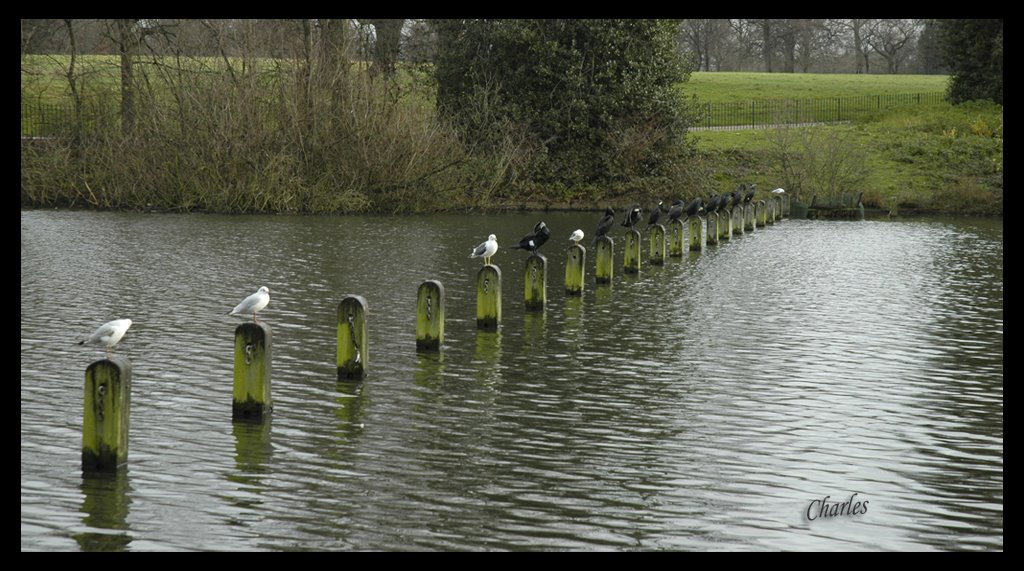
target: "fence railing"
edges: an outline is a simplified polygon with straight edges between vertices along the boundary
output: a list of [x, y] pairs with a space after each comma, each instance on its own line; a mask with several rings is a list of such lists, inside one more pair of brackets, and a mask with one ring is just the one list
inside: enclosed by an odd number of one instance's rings
[[120, 124], [119, 107], [95, 103], [84, 103], [77, 112], [72, 103], [63, 103], [21, 102], [21, 135], [28, 138], [39, 137], [57, 137], [84, 134], [101, 129], [118, 128]]
[[[694, 128], [741, 128], [764, 127], [782, 124], [799, 124], [832, 123], [857, 120], [879, 111], [899, 107], [943, 102], [945, 94], [941, 92], [927, 93], [877, 95], [806, 99], [765, 99], [726, 103], [706, 103], [698, 107], [698, 119]], [[116, 128], [119, 123], [119, 109], [115, 106], [92, 103], [84, 104], [77, 113], [72, 104], [63, 104], [22, 102], [21, 137], [49, 137], [82, 134], [101, 128]]]
[[726, 103], [706, 103], [698, 107], [698, 120], [694, 127], [700, 128], [741, 127], [765, 127], [783, 124], [833, 123], [857, 120], [882, 110], [922, 104], [942, 103], [946, 98], [943, 92], [928, 93], [875, 95], [806, 99], [765, 99]]

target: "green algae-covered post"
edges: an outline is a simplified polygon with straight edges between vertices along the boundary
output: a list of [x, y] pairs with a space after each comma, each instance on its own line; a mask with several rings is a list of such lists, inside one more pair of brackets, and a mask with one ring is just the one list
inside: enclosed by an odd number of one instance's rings
[[660, 224], [654, 224], [649, 230], [649, 260], [652, 265], [664, 265], [666, 254], [665, 228]]
[[623, 267], [624, 273], [631, 274], [639, 273], [640, 269], [641, 236], [639, 230], [631, 229], [626, 232], [624, 259], [624, 265]]
[[610, 237], [606, 236], [602, 236], [596, 240], [595, 282], [599, 284], [611, 283], [613, 275], [614, 243]]
[[477, 328], [492, 331], [497, 330], [500, 324], [502, 314], [501, 297], [501, 272], [499, 267], [493, 264], [484, 266], [478, 273], [476, 282], [477, 296]]
[[367, 303], [363, 296], [348, 294], [339, 303], [337, 313], [337, 357], [336, 362], [338, 374], [338, 379], [361, 380], [365, 377], [365, 371], [368, 365], [368, 347], [366, 325]]
[[725, 209], [721, 209], [717, 212], [719, 219], [718, 225], [719, 231], [719, 240], [730, 240], [732, 236], [732, 229], [731, 212]]
[[706, 232], [706, 242], [710, 245], [717, 245], [719, 242], [718, 215], [712, 212], [707, 214], [707, 218], [706, 223], [707, 227]]
[[82, 469], [84, 473], [113, 472], [127, 462], [129, 427], [131, 378], [131, 364], [126, 358], [115, 355], [88, 365], [85, 374], [84, 407], [82, 443]]
[[776, 217], [776, 208], [777, 202], [775, 198], [771, 198], [765, 203], [766, 209], [766, 224], [774, 224]]
[[547, 260], [544, 256], [538, 253], [533, 253], [526, 261], [524, 286], [525, 306], [526, 310], [544, 310], [546, 299]]
[[753, 204], [747, 202], [742, 208], [743, 212], [743, 216], [744, 232], [751, 232], [755, 230], [754, 219], [754, 211]]
[[265, 322], [247, 322], [238, 326], [235, 331], [234, 372], [232, 415], [234, 420], [261, 420], [265, 414], [272, 411], [271, 388], [271, 363], [272, 331]]
[[577, 243], [569, 246], [566, 255], [565, 282], [565, 294], [571, 296], [580, 296], [583, 294], [584, 284], [586, 249]]
[[691, 216], [689, 219], [689, 232], [690, 236], [689, 243], [689, 249], [691, 252], [696, 251], [702, 251], [705, 242], [703, 229], [704, 227], [704, 219], [699, 216]]
[[789, 217], [791, 214], [791, 202], [790, 198], [788, 194], [784, 194], [781, 196], [782, 204], [782, 213], [780, 218]]
[[764, 200], [761, 200], [755, 203], [755, 217], [760, 227], [764, 228], [768, 223], [767, 209], [766, 204]]
[[738, 205], [732, 208], [731, 225], [733, 235], [740, 235], [744, 234], [744, 215], [742, 205]]
[[670, 222], [670, 232], [669, 255], [673, 257], [682, 257], [684, 250], [684, 226], [682, 221], [677, 219]]
[[444, 341], [445, 299], [443, 284], [436, 280], [426, 280], [418, 287], [417, 304], [416, 344], [418, 351], [439, 351]]

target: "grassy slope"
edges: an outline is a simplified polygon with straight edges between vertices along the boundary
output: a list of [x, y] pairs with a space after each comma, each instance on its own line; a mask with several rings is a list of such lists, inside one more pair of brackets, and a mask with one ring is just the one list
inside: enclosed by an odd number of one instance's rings
[[945, 90], [948, 77], [937, 75], [803, 74], [727, 72], [695, 72], [681, 89], [685, 95], [693, 95], [703, 102], [730, 102], [754, 99], [791, 99], [941, 92]]
[[[888, 207], [889, 197], [896, 195], [902, 205], [952, 212], [979, 213], [1002, 212], [1002, 108], [991, 104], [970, 104], [961, 107], [935, 106], [891, 112], [867, 123], [812, 128], [833, 130], [841, 134], [849, 143], [865, 150], [868, 174], [864, 186], [866, 206]], [[780, 185], [768, 152], [771, 144], [766, 130], [693, 133], [698, 149], [716, 165], [715, 180], [722, 190], [732, 189], [740, 182], [755, 182], [763, 189]]]

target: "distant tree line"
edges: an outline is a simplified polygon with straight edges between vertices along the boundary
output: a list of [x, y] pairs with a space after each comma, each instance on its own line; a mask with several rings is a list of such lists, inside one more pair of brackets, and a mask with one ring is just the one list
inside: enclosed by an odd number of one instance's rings
[[[694, 117], [677, 88], [696, 69], [719, 70], [901, 72], [952, 69], [962, 81], [953, 91], [959, 97], [997, 97], [1001, 102], [1002, 20], [991, 21], [841, 20], [381, 19], [46, 19], [21, 21], [22, 59], [41, 57], [60, 70], [57, 76], [23, 64], [22, 99], [43, 99], [55, 80], [74, 105], [75, 123], [58, 142], [22, 152], [22, 202], [42, 205], [85, 202], [102, 208], [153, 203], [157, 207], [230, 211], [409, 211], [479, 206], [531, 196], [544, 201], [595, 200], [607, 195], [656, 196], [671, 188], [703, 188], [715, 176], [711, 168], [695, 159], [686, 133]], [[96, 105], [105, 106], [105, 113], [85, 112]]]
[[[679, 51], [693, 60], [694, 69], [700, 71], [828, 72], [835, 73], [946, 73], [948, 69], [943, 59], [936, 32], [936, 20], [919, 19], [676, 19]], [[289, 27], [291, 20], [182, 20], [137, 20], [149, 34], [186, 39], [191, 55], [230, 55], [253, 49], [258, 56], [279, 57], [284, 54], [280, 42], [282, 30]], [[356, 40], [350, 46], [352, 59], [373, 60], [386, 69], [398, 61], [431, 61], [436, 49], [436, 29], [428, 19], [362, 19], [349, 21], [350, 33]], [[22, 19], [22, 52], [34, 54], [59, 53], [66, 49], [62, 19]], [[111, 20], [75, 20], [79, 49], [86, 54], [118, 54], [117, 32], [111, 29]], [[240, 45], [231, 30], [249, 28], [250, 46]]]
[[695, 68], [702, 71], [758, 71], [762, 72], [895, 73], [937, 74], [946, 72], [935, 37], [935, 21], [923, 19], [682, 19], [679, 28], [680, 49], [693, 59]]

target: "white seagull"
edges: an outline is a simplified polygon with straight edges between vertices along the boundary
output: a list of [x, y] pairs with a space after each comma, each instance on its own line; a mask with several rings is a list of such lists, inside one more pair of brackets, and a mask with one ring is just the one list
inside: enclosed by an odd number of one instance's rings
[[576, 229], [569, 238], [572, 241], [577, 244], [582, 240], [584, 236], [584, 232], [580, 229]]
[[89, 337], [77, 343], [79, 345], [87, 344], [90, 345], [105, 345], [108, 358], [111, 356], [111, 349], [122, 339], [126, 332], [132, 324], [132, 319], [118, 319], [106, 323], [101, 326]]
[[785, 190], [781, 188], [777, 188], [771, 191], [771, 192], [778, 195], [785, 194]]
[[257, 312], [264, 309], [269, 303], [270, 299], [270, 290], [266, 286], [260, 287], [257, 292], [249, 296], [236, 306], [232, 311], [228, 312], [228, 315], [247, 315], [251, 313], [253, 317], [253, 321], [258, 323], [256, 316]]
[[474, 249], [470, 255], [470, 258], [482, 257], [485, 265], [490, 265], [490, 258], [496, 253], [498, 246], [495, 234], [490, 234], [487, 240], [476, 247]]

